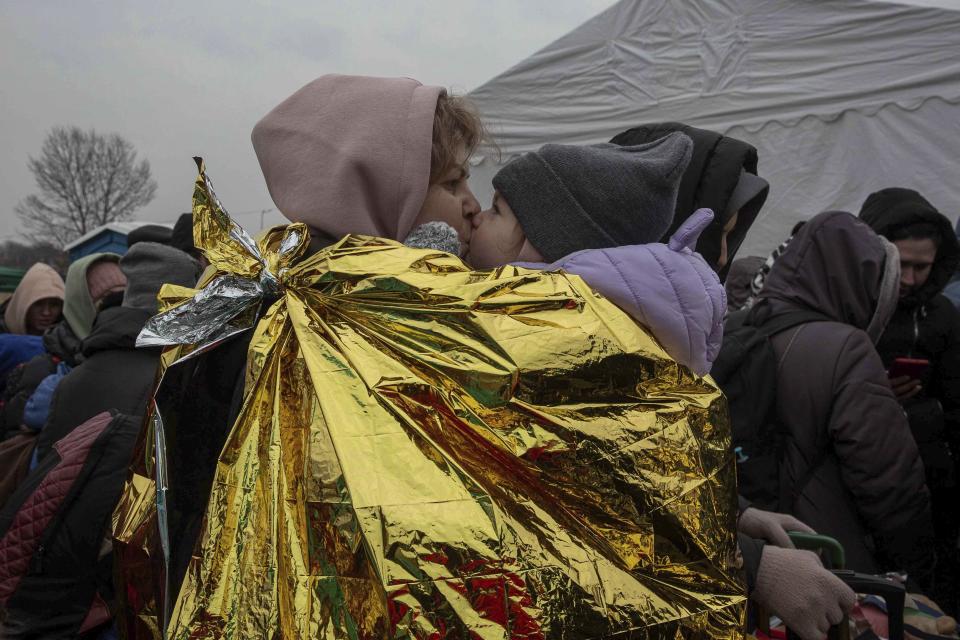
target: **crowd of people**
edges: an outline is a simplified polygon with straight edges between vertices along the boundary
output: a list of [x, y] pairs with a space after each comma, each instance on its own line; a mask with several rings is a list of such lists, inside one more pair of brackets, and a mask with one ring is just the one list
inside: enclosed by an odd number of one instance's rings
[[[790, 533], [818, 533], [834, 538], [844, 547], [847, 568], [867, 574], [888, 574], [945, 611], [933, 632], [950, 633], [946, 616], [957, 614], [960, 573], [960, 501], [956, 496], [960, 442], [960, 246], [951, 221], [921, 194], [894, 184], [869, 195], [858, 214], [836, 211], [810, 214], [768, 258], [736, 254], [769, 194], [755, 148], [739, 140], [679, 123], [650, 124], [625, 131], [604, 145], [549, 144], [506, 163], [493, 179], [494, 198], [485, 209], [469, 189], [469, 157], [486, 139], [485, 127], [466, 100], [409, 80], [324, 75], [285, 99], [255, 125], [251, 139], [271, 196], [284, 217], [309, 228], [311, 255], [354, 233], [457, 253], [473, 270], [494, 270], [508, 265], [574, 274], [649, 330], [671, 359], [697, 376], [713, 373], [731, 402], [731, 460], [737, 460], [741, 488], [735, 518], [746, 595], [807, 640], [822, 637], [854, 608], [857, 595], [811, 551], [795, 549]], [[127, 254], [94, 253], [72, 263], [64, 278], [46, 264], [32, 266], [3, 308], [0, 347], [0, 605], [3, 637], [115, 637], [119, 580], [110, 546], [112, 517], [143, 420], [150, 410], [162, 350], [136, 347], [137, 336], [157, 310], [161, 285], [195, 286], [207, 264], [194, 245], [192, 215], [183, 216], [172, 232], [151, 228], [130, 234]], [[180, 437], [168, 455], [175, 470], [167, 579], [176, 593], [195, 555], [221, 450], [241, 410], [251, 336], [248, 331], [203, 354], [176, 414]], [[113, 469], [90, 453], [109, 436], [122, 445]], [[80, 504], [84, 515], [58, 527], [58, 512]], [[765, 379], [748, 377], [761, 357], [771, 358]], [[765, 385], [770, 394], [762, 415], [753, 410]]]

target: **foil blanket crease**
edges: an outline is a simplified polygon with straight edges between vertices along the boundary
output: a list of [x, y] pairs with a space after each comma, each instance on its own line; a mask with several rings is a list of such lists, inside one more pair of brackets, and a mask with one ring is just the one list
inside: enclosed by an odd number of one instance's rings
[[242, 407], [223, 444], [196, 546], [182, 585], [166, 585], [157, 479], [174, 487], [179, 479], [158, 466], [157, 446], [167, 446], [166, 460], [177, 459], [175, 419], [165, 440], [154, 436], [165, 420], [148, 418], [113, 525], [126, 635], [149, 638], [169, 638], [476, 638], [532, 640], [542, 638], [742, 638], [746, 590], [735, 564], [736, 487], [726, 403], [715, 384], [677, 365], [641, 326], [574, 276], [510, 267], [475, 273], [454, 255], [353, 235], [307, 257], [308, 232], [301, 224], [274, 228], [254, 243], [228, 218], [200, 163], [194, 198], [195, 240], [213, 265], [196, 290], [168, 288], [161, 295], [164, 311], [143, 330], [142, 343], [170, 345], [162, 360], [158, 398], [169, 373], [238, 332], [251, 331]]

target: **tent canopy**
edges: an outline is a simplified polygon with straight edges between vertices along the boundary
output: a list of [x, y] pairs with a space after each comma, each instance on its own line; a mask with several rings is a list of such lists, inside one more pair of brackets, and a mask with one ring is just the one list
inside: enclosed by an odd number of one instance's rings
[[476, 156], [471, 184], [483, 202], [492, 194], [489, 182], [501, 162], [548, 142], [578, 144], [602, 142], [631, 127], [650, 122], [679, 121], [742, 139], [759, 148], [759, 173], [771, 182], [770, 197], [738, 256], [769, 252], [797, 221], [834, 207], [857, 212], [865, 196], [876, 189], [900, 185], [921, 191], [948, 216], [955, 218], [960, 208], [960, 181], [955, 173], [960, 146], [960, 56], [950, 53], [960, 51], [960, 12], [861, 0], [701, 0], [695, 3], [660, 0], [623, 0], [469, 94], [491, 129], [501, 152], [484, 149]]

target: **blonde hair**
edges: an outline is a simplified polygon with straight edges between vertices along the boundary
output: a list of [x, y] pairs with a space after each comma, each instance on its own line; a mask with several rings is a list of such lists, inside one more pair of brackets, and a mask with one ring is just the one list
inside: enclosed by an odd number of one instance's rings
[[444, 92], [438, 99], [433, 125], [430, 177], [430, 185], [437, 184], [446, 173], [460, 165], [464, 158], [459, 155], [465, 151], [468, 159], [480, 143], [488, 141], [488, 135], [482, 121], [473, 106], [465, 97], [450, 95]]

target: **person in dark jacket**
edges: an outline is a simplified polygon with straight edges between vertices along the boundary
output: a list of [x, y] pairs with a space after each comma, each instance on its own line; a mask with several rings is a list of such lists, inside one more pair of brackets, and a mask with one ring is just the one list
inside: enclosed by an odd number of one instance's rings
[[747, 143], [710, 131], [679, 123], [668, 122], [638, 126], [623, 132], [614, 137], [610, 142], [621, 145], [637, 145], [656, 140], [674, 131], [681, 131], [694, 141], [693, 157], [681, 181], [673, 223], [664, 236], [664, 243], [688, 217], [701, 208], [709, 208], [715, 212], [715, 221], [701, 236], [696, 249], [720, 274], [722, 280], [726, 278], [727, 269], [766, 200], [770, 185], [757, 175], [758, 151]]
[[107, 410], [114, 410], [126, 415], [143, 415], [153, 389], [161, 348], [136, 349], [136, 340], [145, 323], [157, 312], [157, 295], [162, 285], [167, 283], [191, 287], [196, 283], [198, 264], [182, 251], [158, 243], [138, 242], [118, 263], [128, 281], [121, 306], [106, 309], [98, 314], [92, 331], [82, 344], [83, 361], [61, 380], [55, 391], [47, 421], [38, 439], [37, 456], [40, 461], [50, 452], [52, 445], [90, 418]]
[[[678, 123], [667, 122], [636, 127], [615, 136], [610, 142], [623, 146], [642, 144], [656, 140], [676, 131], [686, 134], [694, 143], [693, 156], [681, 180], [672, 224], [663, 238], [665, 242], [698, 208], [707, 207], [716, 213], [715, 221], [700, 237], [696, 249], [719, 274], [722, 280], [726, 280], [734, 257], [763, 205], [769, 192], [769, 184], [757, 175], [757, 150], [749, 144], [717, 133]], [[833, 577], [807, 552], [794, 550], [779, 522], [789, 522], [803, 531], [810, 528], [786, 515], [748, 509], [749, 516], [739, 520], [739, 544], [744, 561], [750, 597], [789, 620], [802, 637], [821, 637], [828, 624], [839, 620], [852, 606], [852, 591]], [[748, 258], [755, 267], [749, 274], [743, 273], [744, 301], [752, 296], [749, 279], [765, 264], [762, 258]], [[797, 598], [797, 591], [783, 588], [783, 584], [809, 587]], [[739, 299], [736, 282], [729, 284], [732, 289], [731, 300]], [[771, 535], [769, 531], [778, 531], [781, 535]]]
[[778, 361], [777, 398], [778, 416], [786, 435], [780, 473], [781, 511], [791, 513], [818, 532], [838, 539], [846, 550], [848, 567], [869, 574], [887, 570], [905, 570], [916, 586], [926, 590], [930, 586], [934, 561], [931, 547], [933, 538], [929, 495], [920, 458], [903, 411], [888, 382], [886, 372], [874, 345], [896, 308], [899, 285], [899, 256], [894, 246], [848, 212], [827, 212], [812, 219], [801, 229], [772, 268], [751, 315], [759, 323], [799, 310], [823, 314], [825, 321], [802, 324], [773, 336], [771, 342]]
[[895, 314], [876, 347], [885, 366], [889, 371], [897, 358], [917, 358], [929, 361], [927, 372], [919, 379], [903, 376], [892, 379], [891, 383], [905, 410], [925, 468], [927, 485], [930, 489], [938, 552], [937, 587], [931, 595], [948, 614], [956, 615], [958, 578], [957, 545], [960, 532], [960, 507], [957, 496], [957, 461], [960, 454], [960, 314], [941, 293], [960, 263], [960, 247], [950, 221], [918, 192], [902, 188], [887, 188], [870, 195], [863, 204], [859, 217], [878, 233], [897, 245], [901, 258], [900, 298]]

